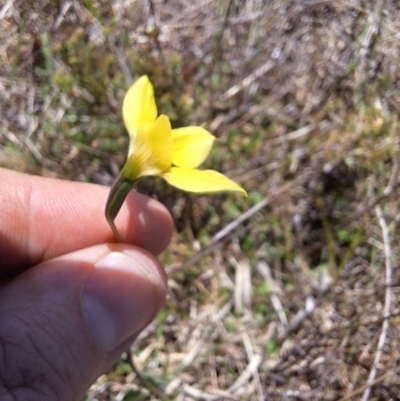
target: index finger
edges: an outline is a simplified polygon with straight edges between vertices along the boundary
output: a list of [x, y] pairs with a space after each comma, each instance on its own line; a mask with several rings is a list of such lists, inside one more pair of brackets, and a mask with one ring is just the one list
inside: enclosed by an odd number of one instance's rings
[[[50, 258], [101, 243], [114, 242], [113, 234], [104, 217], [104, 210], [109, 188], [97, 185], [27, 175], [0, 168], [0, 278], [8, 277]], [[140, 194], [130, 193], [116, 220], [118, 228], [126, 243], [140, 246], [157, 256], [168, 244], [172, 234], [172, 219], [165, 207], [156, 201]]]

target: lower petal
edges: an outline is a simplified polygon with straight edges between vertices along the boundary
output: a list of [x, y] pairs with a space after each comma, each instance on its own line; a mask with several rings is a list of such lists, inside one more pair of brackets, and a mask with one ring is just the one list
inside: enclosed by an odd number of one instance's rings
[[176, 167], [172, 167], [160, 175], [162, 177], [171, 185], [178, 188], [189, 192], [200, 193], [208, 193], [228, 191], [233, 191], [240, 192], [247, 196], [246, 191], [233, 181], [221, 174], [213, 170], [207, 170], [187, 169]]

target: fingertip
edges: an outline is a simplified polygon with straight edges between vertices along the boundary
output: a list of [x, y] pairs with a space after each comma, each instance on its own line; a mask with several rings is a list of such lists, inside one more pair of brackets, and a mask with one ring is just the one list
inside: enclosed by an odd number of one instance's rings
[[137, 245], [147, 250], [156, 256], [162, 252], [170, 243], [173, 231], [173, 221], [170, 214], [164, 205], [157, 201], [139, 193], [131, 192], [127, 197], [120, 218], [117, 218], [117, 226], [120, 224], [125, 235], [126, 243]]
[[[2, 181], [2, 206], [0, 224], [0, 263], [2, 267], [0, 278], [7, 278], [43, 261], [71, 252], [99, 244], [116, 242], [105, 216], [105, 205], [110, 189], [104, 186], [32, 176], [0, 168], [0, 177]], [[156, 256], [165, 249], [170, 241], [173, 229], [172, 219], [166, 208], [158, 202], [138, 193], [130, 192], [116, 220], [117, 226], [126, 243], [144, 248]]]
[[111, 353], [127, 340], [138, 334], [148, 324], [152, 321], [164, 304], [167, 293], [167, 284], [165, 271], [157, 260], [151, 255], [140, 249], [122, 244], [109, 245], [109, 250], [99, 258], [87, 279], [81, 299], [83, 314], [93, 336], [97, 343], [100, 350], [105, 353]]

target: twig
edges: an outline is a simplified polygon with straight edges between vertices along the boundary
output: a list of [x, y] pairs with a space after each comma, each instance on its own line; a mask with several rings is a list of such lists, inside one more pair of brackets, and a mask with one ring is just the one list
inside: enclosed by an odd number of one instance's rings
[[394, 187], [395, 187], [398, 180], [399, 174], [399, 163], [397, 159], [394, 159], [393, 163], [393, 167], [392, 170], [388, 184], [385, 188], [383, 193], [386, 195], [388, 195], [392, 192]]
[[228, 301], [226, 304], [219, 308], [219, 309], [212, 317], [211, 321], [206, 324], [203, 329], [201, 334], [201, 338], [197, 342], [191, 346], [191, 350], [182, 360], [179, 367], [175, 368], [175, 372], [184, 371], [188, 366], [192, 365], [200, 353], [204, 352], [205, 346], [209, 337], [215, 330], [216, 325], [222, 321], [231, 309], [233, 304], [232, 301]]
[[377, 368], [383, 352], [383, 347], [386, 339], [389, 326], [391, 299], [392, 268], [391, 259], [392, 254], [391, 251], [389, 234], [387, 225], [382, 213], [381, 207], [377, 206], [375, 210], [377, 216], [381, 227], [384, 245], [385, 261], [385, 271], [386, 275], [385, 280], [385, 287], [386, 285], [385, 294], [384, 319], [382, 329], [378, 343], [377, 349], [374, 360], [367, 383], [367, 387], [363, 394], [362, 401], [367, 401], [370, 395], [371, 390], [376, 374]]
[[234, 85], [221, 96], [221, 101], [225, 101], [236, 95], [241, 90], [246, 88], [250, 86], [254, 81], [263, 76], [274, 67], [275, 64], [270, 60], [265, 63], [259, 67], [252, 73], [245, 78], [238, 84]]
[[330, 275], [322, 275], [320, 285], [320, 292], [316, 298], [309, 294], [305, 300], [304, 307], [300, 309], [292, 319], [289, 324], [288, 329], [285, 336], [280, 337], [281, 344], [290, 332], [291, 333], [298, 329], [303, 321], [314, 312], [319, 305], [324, 301], [325, 295], [333, 286], [335, 282]]
[[361, 65], [361, 69], [365, 70], [365, 66], [368, 54], [369, 54], [377, 36], [382, 22], [381, 15], [382, 17], [382, 12], [385, 6], [386, 2], [385, 0], [379, 0], [376, 4], [374, 10], [369, 15], [367, 21], [367, 26], [364, 32], [364, 36], [362, 40], [360, 45], [359, 56], [359, 64]]
[[373, 208], [374, 208], [384, 200], [389, 197], [399, 188], [400, 188], [400, 182], [398, 182], [393, 186], [387, 186], [384, 191], [384, 194], [378, 197], [374, 200], [361, 209], [361, 210], [354, 215], [344, 221], [344, 226], [348, 225], [354, 221], [357, 221], [366, 214], [371, 212]]
[[281, 187], [269, 195], [260, 202], [252, 207], [230, 223], [217, 233], [216, 233], [207, 246], [205, 247], [180, 266], [172, 266], [167, 269], [169, 273], [175, 270], [183, 270], [200, 260], [212, 251], [218, 243], [242, 223], [250, 218], [264, 208], [281, 195], [290, 191], [294, 187], [303, 183], [309, 179], [311, 172], [307, 172], [293, 181]]
[[188, 385], [184, 385], [183, 388], [184, 393], [191, 397], [192, 397], [192, 399], [208, 401], [229, 400], [233, 400], [237, 401], [240, 399], [239, 398], [225, 391], [218, 390], [218, 394], [210, 394], [193, 387]]
[[[256, 355], [253, 348], [252, 342], [248, 333], [245, 327], [244, 326], [244, 330], [242, 332], [242, 340], [247, 354], [248, 360], [252, 361]], [[259, 401], [263, 401], [266, 399], [265, 396], [260, 378], [258, 367], [254, 371], [253, 378], [253, 382], [256, 388], [256, 390], [258, 394], [258, 399]]]
[[156, 34], [154, 36], [154, 41], [158, 51], [160, 53], [161, 61], [163, 65], [166, 70], [168, 69], [167, 63], [164, 54], [163, 49], [159, 40], [160, 27], [157, 21], [155, 4], [154, 4], [153, 0], [148, 0], [151, 13], [153, 17], [154, 23], [154, 30]]
[[398, 368], [392, 371], [389, 371], [383, 374], [376, 379], [370, 384], [366, 384], [348, 394], [344, 397], [341, 398], [337, 401], [348, 401], [352, 399], [354, 397], [358, 395], [368, 387], [371, 386], [375, 385], [381, 382], [391, 375], [394, 374], [399, 374], [400, 372], [400, 368]]
[[[211, 52], [211, 62], [208, 69], [206, 73], [210, 78], [208, 82], [209, 82], [209, 89], [210, 93], [213, 93], [212, 86], [212, 80], [211, 78], [214, 74], [216, 70], [217, 66], [221, 68], [224, 55], [224, 46], [222, 45], [225, 32], [229, 24], [229, 17], [234, 1], [230, 0], [226, 10], [224, 19], [220, 30], [216, 32], [213, 39], [214, 43]], [[212, 113], [213, 105], [215, 98], [211, 95], [209, 102], [208, 113], [211, 118]]]
[[4, 4], [2, 8], [0, 10], [0, 19], [3, 19], [7, 14], [9, 10], [13, 10], [12, 9], [13, 0], [8, 0], [6, 4]]
[[252, 290], [251, 279], [251, 268], [248, 260], [240, 260], [239, 262], [233, 257], [228, 258], [235, 269], [234, 304], [235, 313], [238, 315], [244, 313], [245, 311], [251, 313], [251, 294]]
[[5, 135], [9, 141], [18, 146], [24, 146], [28, 149], [39, 164], [42, 164], [43, 160], [43, 157], [38, 149], [31, 140], [27, 136], [23, 135], [17, 136], [13, 133], [5, 129]]
[[258, 212], [282, 194], [287, 192], [297, 185], [305, 181], [309, 178], [309, 174], [305, 174], [292, 182], [285, 185], [278, 189], [273, 193], [268, 196], [262, 201], [251, 208], [226, 226], [216, 234], [214, 236], [211, 241], [213, 243], [219, 241], [229, 233], [235, 228], [249, 218]]
[[257, 263], [256, 267], [258, 271], [264, 279], [268, 285], [270, 289], [270, 297], [271, 303], [278, 316], [285, 333], [288, 329], [288, 320], [278, 294], [282, 294], [282, 291], [276, 283], [272, 276], [270, 266], [264, 261]]
[[128, 364], [129, 364], [132, 370], [135, 374], [141, 386], [145, 388], [152, 394], [162, 401], [168, 401], [169, 399], [161, 390], [148, 379], [142, 376], [142, 375], [139, 371], [134, 363], [133, 356], [132, 357], [132, 352], [130, 349], [126, 351]]
[[255, 375], [258, 369], [258, 368], [262, 361], [262, 356], [258, 354], [255, 354], [250, 361], [246, 368], [236, 381], [229, 387], [227, 391], [230, 393], [233, 393], [245, 384], [251, 377]]

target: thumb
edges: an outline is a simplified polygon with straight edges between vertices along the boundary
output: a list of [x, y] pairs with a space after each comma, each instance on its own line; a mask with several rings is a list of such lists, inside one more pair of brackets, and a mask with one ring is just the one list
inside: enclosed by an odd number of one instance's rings
[[49, 260], [28, 270], [0, 287], [0, 399], [37, 400], [79, 400], [96, 378], [110, 368], [120, 355], [134, 340], [143, 328], [152, 320], [163, 305], [167, 291], [166, 276], [164, 270], [152, 255], [139, 248], [122, 244], [100, 245]]

